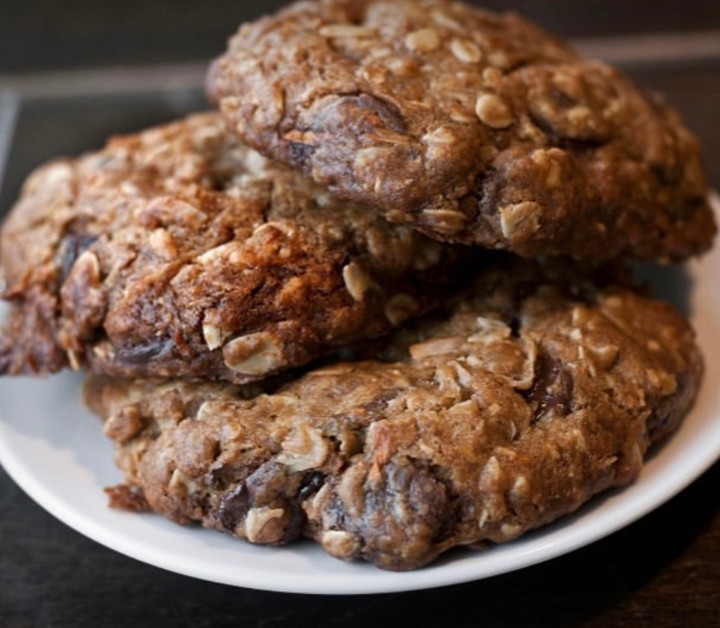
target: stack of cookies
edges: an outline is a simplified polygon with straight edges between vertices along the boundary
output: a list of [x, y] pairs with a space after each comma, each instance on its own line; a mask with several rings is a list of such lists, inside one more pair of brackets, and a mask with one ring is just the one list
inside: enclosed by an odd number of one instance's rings
[[426, 565], [451, 547], [504, 542], [575, 510], [599, 491], [633, 481], [650, 446], [675, 430], [697, 396], [703, 362], [690, 325], [670, 307], [633, 288], [623, 261], [634, 258], [676, 263], [710, 248], [715, 230], [695, 141], [673, 111], [604, 64], [584, 61], [564, 44], [514, 15], [499, 15], [444, 0], [309, 0], [241, 28], [208, 73], [208, 94], [218, 110], [110, 141], [100, 152], [48, 164], [32, 174], [3, 228], [1, 259], [11, 311], [0, 337], [0, 371], [9, 374], [47, 374], [68, 367], [87, 371], [86, 399], [102, 418], [127, 481], [109, 490], [111, 505], [133, 510], [151, 509], [179, 523], [199, 523], [260, 544], [281, 544], [309, 536], [338, 558], [368, 560], [383, 568], [402, 570]]

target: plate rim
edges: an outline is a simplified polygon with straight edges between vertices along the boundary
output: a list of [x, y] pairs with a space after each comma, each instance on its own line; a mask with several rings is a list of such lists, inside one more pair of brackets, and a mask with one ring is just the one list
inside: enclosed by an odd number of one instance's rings
[[[699, 440], [704, 446], [699, 455], [695, 452], [696, 466], [681, 466], [671, 475], [666, 467], [662, 475], [669, 475], [669, 482], [654, 482], [650, 491], [642, 485], [642, 478], [630, 486], [609, 491], [596, 497], [592, 502], [631, 491], [638, 494], [633, 501], [622, 500], [620, 505], [602, 514], [600, 519], [568, 532], [566, 519], [587, 516], [583, 512], [590, 503], [555, 523], [531, 532], [519, 539], [529, 546], [526, 550], [510, 557], [502, 566], [483, 570], [472, 564], [453, 570], [430, 566], [417, 570], [405, 572], [386, 572], [364, 563], [351, 564], [364, 570], [373, 569], [375, 574], [394, 574], [398, 578], [379, 577], [373, 583], [357, 586], [352, 580], [338, 579], [328, 588], [325, 574], [282, 575], [269, 586], [266, 581], [257, 582], [257, 573], [250, 570], [236, 570], [210, 571], [217, 566], [210, 565], [189, 567], [182, 553], [147, 552], [151, 547], [141, 541], [135, 543], [131, 537], [106, 529], [103, 525], [70, 504], [27, 473], [25, 466], [7, 443], [5, 419], [0, 414], [0, 463], [14, 482], [36, 503], [61, 522], [82, 535], [112, 550], [143, 563], [177, 574], [225, 585], [277, 592], [322, 595], [359, 595], [401, 592], [448, 586], [493, 577], [552, 560], [598, 541], [639, 520], [674, 497], [708, 470], [720, 455], [720, 428], [715, 439]], [[214, 531], [196, 527], [182, 528], [152, 513], [146, 513], [159, 524], [201, 534], [218, 534]], [[493, 551], [511, 547], [510, 543], [498, 545], [471, 556], [468, 561], [472, 563]], [[120, 513], [119, 516], [136, 517], [135, 513]], [[317, 545], [307, 545], [317, 551], [322, 551]], [[229, 539], [234, 543], [244, 543], [236, 539]]]
[[[0, 395], [0, 463], [14, 482], [39, 505], [70, 528], [110, 549], [152, 566], [183, 575], [221, 584], [275, 592], [333, 595], [352, 595], [387, 593], [435, 588], [484, 579], [518, 570], [562, 556], [606, 537], [640, 519], [674, 497], [709, 469], [720, 456], [720, 406], [715, 405], [720, 397], [712, 399], [711, 414], [696, 429], [697, 433], [689, 441], [693, 448], [689, 464], [681, 464], [688, 443], [672, 446], [685, 426], [653, 453], [634, 484], [597, 495], [577, 511], [509, 543], [497, 545], [459, 560], [443, 559], [424, 568], [405, 572], [387, 572], [366, 563], [350, 563], [350, 578], [339, 574], [329, 583], [327, 573], [320, 571], [302, 574], [265, 572], [224, 565], [198, 563], [196, 558], [190, 562], [180, 551], [169, 552], [143, 544], [142, 540], [119, 532], [123, 526], [110, 528], [51, 489], [13, 447], [12, 421], [7, 422], [3, 405], [4, 396]], [[218, 534], [198, 527], [182, 528], [154, 514], [147, 514], [162, 533], [165, 529], [202, 534]], [[697, 268], [702, 264], [720, 265], [720, 249], [689, 265]], [[337, 561], [325, 554], [318, 545], [306, 541], [306, 546], [330, 561]], [[81, 376], [67, 372], [53, 377], [57, 383]], [[225, 536], [232, 544], [243, 544], [255, 553], [259, 547]], [[720, 214], [720, 198], [715, 194], [711, 198], [716, 214]], [[706, 374], [698, 400], [712, 384]], [[111, 517], [139, 516], [106, 509]], [[294, 544], [280, 549], [289, 552], [304, 551]], [[720, 311], [720, 290], [716, 289], [713, 295]], [[715, 368], [716, 359], [712, 364], [716, 376], [720, 376], [720, 365]], [[499, 554], [503, 563], [485, 557]], [[100, 486], [97, 499], [105, 500]], [[102, 438], [101, 424], [97, 421], [97, 430]], [[656, 479], [647, 478], [649, 468]], [[606, 499], [610, 506], [600, 508]], [[678, 450], [668, 454], [667, 447]], [[665, 464], [652, 463], [661, 459]], [[259, 548], [262, 553], [269, 548]]]

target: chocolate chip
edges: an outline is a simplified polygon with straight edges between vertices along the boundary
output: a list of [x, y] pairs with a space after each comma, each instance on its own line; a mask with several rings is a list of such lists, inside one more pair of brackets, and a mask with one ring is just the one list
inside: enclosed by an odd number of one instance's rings
[[386, 483], [383, 490], [366, 494], [368, 509], [366, 519], [372, 520], [374, 511], [380, 516], [387, 517], [387, 513], [393, 513], [399, 524], [422, 525], [429, 533], [428, 537], [434, 537], [441, 528], [447, 511], [447, 487], [427, 469], [421, 467], [410, 458], [404, 461], [392, 462], [385, 467]]
[[570, 109], [578, 104], [576, 99], [572, 97], [566, 92], [553, 85], [551, 85], [548, 90], [548, 96], [555, 104], [558, 109]]
[[142, 364], [151, 359], [166, 356], [172, 351], [174, 344], [172, 339], [160, 339], [154, 342], [118, 349], [117, 354], [118, 361], [130, 364]]
[[308, 161], [312, 155], [315, 149], [313, 146], [299, 142], [288, 142], [289, 158], [293, 163], [304, 163]]
[[387, 101], [367, 94], [341, 96], [319, 111], [313, 122], [313, 131], [331, 133], [338, 129], [345, 129], [349, 124], [351, 136], [358, 137], [371, 132], [375, 129], [382, 128], [401, 133], [405, 131], [406, 126], [403, 117], [395, 106]]
[[61, 282], [64, 282], [78, 257], [86, 250], [97, 240], [97, 236], [88, 234], [83, 234], [69, 233], [63, 239], [59, 247], [58, 254], [58, 265], [60, 269]]
[[222, 526], [227, 530], [233, 532], [240, 523], [243, 522], [250, 507], [250, 497], [245, 483], [242, 483], [224, 496], [220, 504], [219, 511], [219, 519]]
[[322, 473], [314, 472], [304, 477], [297, 495], [298, 502], [302, 502], [315, 493], [322, 487], [325, 477]]
[[552, 412], [560, 416], [565, 416], [570, 412], [573, 389], [573, 381], [571, 373], [558, 361], [545, 352], [540, 352], [538, 356], [535, 365], [534, 383], [527, 395], [528, 402], [535, 407], [534, 421], [537, 421]]

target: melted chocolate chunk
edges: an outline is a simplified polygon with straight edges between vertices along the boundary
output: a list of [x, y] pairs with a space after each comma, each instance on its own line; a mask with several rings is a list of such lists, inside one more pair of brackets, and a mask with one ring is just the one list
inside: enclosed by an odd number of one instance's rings
[[301, 163], [308, 162], [315, 149], [312, 145], [306, 144], [299, 142], [289, 142], [289, 149], [290, 157], [294, 162]]
[[250, 506], [250, 499], [248, 490], [246, 484], [242, 483], [229, 492], [222, 498], [219, 509], [219, 519], [222, 526], [228, 531], [233, 532], [240, 522], [244, 521]]
[[97, 239], [97, 236], [89, 234], [83, 234], [69, 233], [63, 239], [59, 247], [58, 253], [61, 282], [65, 281], [78, 257], [86, 250], [90, 248]]
[[350, 124], [353, 137], [358, 137], [380, 127], [401, 133], [405, 131], [405, 122], [399, 110], [389, 102], [367, 94], [341, 96], [320, 111], [314, 121], [312, 130], [332, 133]]
[[301, 484], [297, 497], [298, 501], [301, 502], [317, 492], [323, 485], [325, 478], [324, 474], [317, 472], [315, 472], [305, 476]]
[[147, 360], [164, 356], [169, 355], [174, 345], [173, 340], [165, 338], [143, 345], [139, 345], [128, 348], [123, 348], [118, 350], [117, 354], [119, 361], [134, 365], [144, 364]]
[[571, 374], [559, 361], [555, 360], [546, 353], [540, 353], [536, 361], [534, 383], [527, 395], [527, 401], [535, 407], [534, 420], [537, 421], [551, 413], [561, 416], [566, 416], [571, 408], [573, 389], [573, 380]]

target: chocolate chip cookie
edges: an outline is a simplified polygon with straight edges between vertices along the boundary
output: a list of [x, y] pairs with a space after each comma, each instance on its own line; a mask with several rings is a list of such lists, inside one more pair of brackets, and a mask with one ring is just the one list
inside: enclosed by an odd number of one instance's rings
[[105, 432], [117, 443], [117, 460], [127, 483], [110, 491], [116, 505], [136, 509], [145, 505], [181, 524], [196, 522], [262, 544], [283, 544], [302, 536], [312, 537], [337, 558], [368, 560], [383, 568], [401, 570], [423, 566], [451, 547], [505, 542], [574, 510], [598, 492], [634, 481], [649, 446], [674, 430], [693, 402], [702, 374], [702, 360], [689, 324], [669, 306], [625, 288], [595, 285], [567, 270], [512, 263], [484, 272], [473, 288], [449, 305], [445, 314], [399, 330], [374, 360], [338, 363], [312, 370], [292, 382], [264, 392], [225, 384], [94, 379], [85, 387], [88, 404], [105, 419]]
[[441, 245], [404, 227], [394, 226], [355, 204], [339, 201], [286, 167], [275, 165], [230, 138], [218, 114], [200, 114], [179, 122], [112, 140], [104, 150], [73, 160], [57, 161], [38, 170], [27, 182], [22, 197], [3, 226], [1, 257], [6, 284], [3, 296], [13, 304], [10, 317], [0, 337], [0, 371], [7, 373], [45, 373], [86, 364], [99, 372], [120, 376], [202, 377], [241, 383], [302, 363], [338, 345], [383, 334], [443, 299], [443, 289], [461, 276], [457, 270], [466, 251]]
[[642, 94], [625, 76], [604, 64], [582, 60], [568, 46], [514, 15], [497, 15], [455, 2], [400, 0], [319, 0], [296, 3], [275, 15], [241, 27], [208, 75], [208, 91], [242, 140], [267, 155], [297, 167], [338, 196], [374, 206], [390, 221], [413, 225], [436, 239], [510, 250], [527, 257], [559, 254], [600, 261], [620, 255], [677, 261], [709, 248], [715, 230], [696, 142], [676, 114], [658, 96]]

